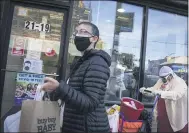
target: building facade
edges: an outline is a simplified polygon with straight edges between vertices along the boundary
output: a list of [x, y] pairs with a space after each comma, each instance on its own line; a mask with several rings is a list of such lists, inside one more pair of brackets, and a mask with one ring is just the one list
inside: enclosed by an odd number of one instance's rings
[[[127, 96], [138, 99], [147, 105], [153, 102], [153, 99], [149, 99], [141, 96], [137, 89], [143, 86], [147, 87], [154, 85], [158, 78], [158, 70], [162, 65], [167, 63], [169, 58], [172, 58], [171, 62], [176, 69], [177, 73], [187, 75], [188, 57], [188, 30], [187, 26], [188, 12], [188, 5], [187, 1], [151, 0], [137, 0], [109, 1], [77, 0], [73, 1], [65, 0], [1, 0], [1, 18], [0, 22], [1, 26], [0, 37], [1, 35], [0, 48], [1, 67], [0, 76], [0, 109], [2, 118], [15, 104], [15, 93], [18, 87], [17, 80], [17, 74], [23, 71], [26, 61], [34, 62], [34, 73], [38, 73], [42, 72], [48, 76], [51, 76], [59, 80], [65, 80], [69, 73], [70, 65], [74, 59], [82, 55], [76, 49], [74, 44], [72, 35], [77, 24], [82, 21], [88, 21], [97, 25], [100, 31], [100, 38], [96, 49], [102, 49], [111, 55], [112, 59], [111, 72], [111, 76], [108, 82], [107, 93], [105, 98], [107, 105], [110, 103], [119, 103], [121, 97]], [[181, 62], [175, 60], [180, 57], [185, 58], [185, 61]], [[188, 82], [187, 76], [182, 77]]]

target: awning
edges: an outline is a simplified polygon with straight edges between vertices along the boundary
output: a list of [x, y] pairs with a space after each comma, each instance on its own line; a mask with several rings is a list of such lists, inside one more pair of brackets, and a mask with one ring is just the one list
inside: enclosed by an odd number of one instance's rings
[[177, 57], [174, 57], [168, 60], [168, 61], [161, 64], [159, 65], [164, 65], [177, 64], [187, 65], [188, 63], [188, 58], [185, 56], [181, 56]]

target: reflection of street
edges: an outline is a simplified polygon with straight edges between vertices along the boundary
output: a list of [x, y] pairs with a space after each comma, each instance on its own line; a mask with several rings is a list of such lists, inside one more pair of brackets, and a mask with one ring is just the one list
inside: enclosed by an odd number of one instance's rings
[[164, 66], [168, 66], [172, 68], [175, 73], [180, 77], [185, 80], [185, 81], [188, 85], [187, 80], [188, 82], [188, 70], [187, 72], [188, 68], [188, 62], [187, 64], [188, 57], [186, 56], [182, 56], [174, 57], [168, 56], [163, 59], [155, 60], [148, 61], [148, 69], [146, 71], [147, 75], [156, 76], [158, 76], [158, 74], [160, 67]]
[[[110, 77], [109, 84], [106, 96], [106, 100], [115, 101], [115, 100], [118, 101], [123, 97], [129, 97], [136, 98], [137, 92], [136, 92], [138, 84], [138, 78], [137, 78], [139, 73], [135, 73], [135, 71], [132, 71], [127, 69], [127, 65], [125, 66], [121, 65], [118, 61], [118, 63], [115, 69], [114, 70], [114, 75]], [[133, 76], [136, 75], [137, 75], [137, 77]]]

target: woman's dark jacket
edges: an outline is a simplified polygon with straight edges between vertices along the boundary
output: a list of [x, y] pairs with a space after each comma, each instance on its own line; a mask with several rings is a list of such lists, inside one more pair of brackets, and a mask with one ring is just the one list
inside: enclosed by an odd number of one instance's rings
[[57, 88], [56, 93], [61, 100], [65, 102], [65, 107], [63, 121], [63, 129], [62, 129], [64, 133], [74, 133], [83, 132], [87, 133], [89, 132], [102, 133], [109, 132], [110, 130], [108, 119], [106, 111], [104, 102], [104, 98], [106, 90], [107, 81], [110, 75], [110, 71], [109, 67], [111, 64], [111, 59], [109, 55], [105, 52], [101, 50], [94, 50], [94, 49], [87, 52], [75, 63], [71, 70], [70, 76], [69, 77], [69, 81], [68, 85], [63, 80], [60, 84], [59, 88]]

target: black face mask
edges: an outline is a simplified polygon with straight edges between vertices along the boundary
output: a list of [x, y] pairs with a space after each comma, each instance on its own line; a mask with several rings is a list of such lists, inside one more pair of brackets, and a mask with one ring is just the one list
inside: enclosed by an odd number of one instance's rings
[[161, 77], [161, 79], [164, 84], [168, 82], [168, 79], [170, 75], [169, 76], [163, 77]]
[[28, 65], [27, 67], [26, 65], [25, 70], [27, 70], [28, 72], [29, 68]]
[[163, 83], [167, 83], [167, 79], [165, 78], [161, 78]]
[[82, 51], [81, 52], [86, 50], [90, 45], [91, 44], [90, 39], [90, 37], [85, 37], [75, 36], [74, 42], [78, 51]]

